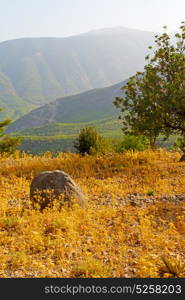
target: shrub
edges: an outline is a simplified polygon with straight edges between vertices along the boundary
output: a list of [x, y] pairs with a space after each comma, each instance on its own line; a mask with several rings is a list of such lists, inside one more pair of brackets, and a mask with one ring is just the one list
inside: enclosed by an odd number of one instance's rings
[[176, 149], [180, 149], [181, 151], [185, 153], [185, 137], [181, 137], [177, 138], [177, 139], [174, 143], [173, 147]]
[[146, 137], [142, 136], [129, 135], [125, 135], [123, 140], [122, 142], [118, 144], [116, 148], [117, 152], [123, 152], [127, 150], [133, 150], [142, 151], [149, 147], [149, 141]]
[[0, 140], [0, 153], [4, 153], [13, 154], [16, 150], [19, 145], [20, 147], [21, 142], [21, 138], [20, 137], [16, 137], [6, 136], [7, 137], [2, 137], [4, 138]]
[[[4, 153], [13, 154], [16, 150], [19, 145], [20, 147], [21, 142], [21, 138], [19, 137], [14, 137], [5, 135], [4, 131], [6, 126], [10, 124], [11, 122], [11, 120], [7, 119], [1, 122], [0, 123], [0, 154]], [[0, 113], [2, 111], [1, 107], [0, 109]]]
[[111, 143], [108, 139], [106, 139], [97, 132], [96, 128], [92, 127], [87, 127], [82, 129], [81, 130], [79, 135], [77, 138], [74, 143], [74, 147], [75, 147], [78, 153], [83, 154], [90, 154], [92, 155], [97, 154], [99, 153], [104, 154], [112, 150], [113, 148], [112, 144]]

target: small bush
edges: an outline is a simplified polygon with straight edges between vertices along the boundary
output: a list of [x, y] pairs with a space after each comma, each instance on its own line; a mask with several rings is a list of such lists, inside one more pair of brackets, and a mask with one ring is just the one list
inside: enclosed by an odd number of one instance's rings
[[185, 137], [181, 137], [177, 138], [177, 139], [174, 143], [173, 147], [176, 149], [180, 149], [181, 151], [185, 153]]
[[3, 137], [0, 141], [0, 153], [5, 153], [12, 154], [16, 151], [18, 146], [20, 146], [21, 142], [21, 138], [20, 137], [16, 137], [7, 136]]
[[146, 194], [148, 196], [153, 196], [154, 195], [154, 191], [153, 190], [149, 190]]
[[[0, 123], [0, 154], [5, 153], [12, 154], [16, 151], [18, 146], [20, 146], [21, 142], [21, 138], [19, 137], [15, 137], [9, 136], [4, 134], [5, 127], [11, 123], [11, 120], [7, 119], [1, 122]], [[2, 111], [1, 107], [0, 109], [0, 113]]]
[[75, 141], [74, 143], [74, 147], [75, 147], [78, 153], [83, 154], [88, 154], [92, 155], [97, 154], [104, 154], [111, 151], [113, 148], [112, 143], [107, 139], [106, 139], [97, 132], [96, 128], [92, 127], [86, 127], [81, 130], [79, 135]]
[[142, 136], [129, 135], [125, 135], [123, 140], [122, 142], [118, 144], [116, 148], [117, 152], [123, 152], [127, 150], [133, 150], [142, 151], [149, 147], [149, 141], [146, 137]]

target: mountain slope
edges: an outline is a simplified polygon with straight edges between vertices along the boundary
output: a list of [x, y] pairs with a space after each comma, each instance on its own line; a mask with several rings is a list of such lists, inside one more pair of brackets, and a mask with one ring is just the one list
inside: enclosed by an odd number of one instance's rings
[[35, 127], [27, 129], [14, 133], [14, 135], [19, 135], [23, 137], [27, 137], [48, 138], [58, 137], [65, 138], [72, 138], [76, 137], [81, 129], [85, 127], [96, 127], [98, 131], [102, 133], [107, 136], [115, 136], [113, 137], [120, 135], [122, 126], [122, 121], [118, 120], [117, 116], [113, 116], [115, 117], [98, 120], [88, 122], [74, 123], [50, 123], [39, 127]]
[[[147, 47], [153, 43], [154, 33], [137, 30], [122, 28], [110, 28], [112, 29], [100, 30], [66, 38], [26, 38], [8, 41], [0, 43], [0, 105], [6, 109], [5, 113], [8, 113], [9, 104], [6, 105], [6, 98], [15, 96], [22, 99], [22, 107], [25, 106], [26, 110], [48, 103], [60, 97], [80, 93], [92, 89], [102, 87], [109, 86], [127, 78], [138, 70], [142, 70], [144, 63], [144, 58], [148, 51]], [[23, 112], [17, 107], [17, 113], [12, 117], [17, 118]], [[14, 107], [14, 100], [12, 97], [11, 104]], [[6, 93], [1, 94], [1, 90], [6, 91]]]
[[10, 118], [15, 119], [19, 117], [21, 115], [25, 114], [35, 107], [32, 105], [28, 103], [22, 98], [16, 95], [16, 92], [11, 82], [4, 74], [0, 72], [0, 107], [4, 109], [4, 110], [0, 115], [0, 120], [4, 119], [5, 118]]
[[113, 102], [116, 96], [120, 96], [122, 93], [120, 89], [127, 81], [124, 81], [112, 86], [104, 88], [95, 89], [79, 94], [62, 98], [33, 110], [29, 113], [14, 122], [15, 123], [10, 124], [7, 131], [11, 132], [23, 130], [29, 128], [38, 127], [52, 123], [73, 123], [88, 122], [96, 120], [100, 120], [113, 117], [118, 115], [118, 111], [113, 104]]

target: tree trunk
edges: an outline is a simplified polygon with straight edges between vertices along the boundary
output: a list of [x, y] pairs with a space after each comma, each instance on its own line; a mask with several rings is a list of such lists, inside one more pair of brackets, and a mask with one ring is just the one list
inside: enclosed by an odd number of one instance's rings
[[152, 150], [156, 150], [156, 138], [152, 138], [154, 137], [150, 138], [150, 147]]

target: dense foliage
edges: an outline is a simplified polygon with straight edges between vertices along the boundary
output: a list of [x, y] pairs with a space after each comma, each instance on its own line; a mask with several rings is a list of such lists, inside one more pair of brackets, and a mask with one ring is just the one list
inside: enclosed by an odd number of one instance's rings
[[142, 136], [129, 135], [125, 135], [123, 138], [123, 140], [117, 145], [116, 150], [118, 152], [123, 152], [127, 150], [133, 150], [142, 151], [148, 148], [149, 148], [149, 141], [146, 137]]
[[[4, 134], [4, 130], [7, 125], [10, 124], [11, 120], [7, 119], [1, 122], [0, 123], [0, 153], [7, 153], [12, 154], [21, 143], [21, 139], [19, 136], [18, 138], [16, 137], [7, 136]], [[1, 108], [0, 111], [2, 110]]]
[[100, 153], [104, 154], [110, 151], [111, 143], [101, 135], [98, 132], [95, 127], [85, 127], [87, 128], [82, 128], [77, 138], [74, 143], [74, 146], [78, 153], [83, 154], [96, 154]]
[[122, 113], [120, 117], [122, 118], [124, 127], [124, 132], [132, 132], [136, 134], [142, 134], [147, 136], [150, 140], [151, 145], [154, 145], [159, 134], [163, 134], [168, 137], [172, 133], [184, 135], [185, 131], [185, 47], [185, 26], [183, 21], [180, 29], [180, 33], [175, 34], [176, 43], [170, 41], [170, 37], [166, 32], [156, 36], [156, 47], [153, 51], [153, 57], [147, 56], [148, 63], [145, 67], [143, 72], [137, 72], [135, 76], [132, 76], [128, 82], [123, 88], [125, 94], [123, 98], [117, 97], [114, 103], [116, 106], [120, 108]]

